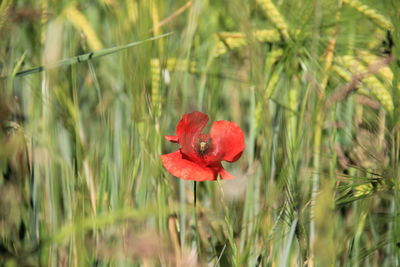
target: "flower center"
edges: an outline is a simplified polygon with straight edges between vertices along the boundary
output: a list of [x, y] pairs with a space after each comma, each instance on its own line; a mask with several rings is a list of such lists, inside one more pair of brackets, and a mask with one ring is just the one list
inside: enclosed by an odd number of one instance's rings
[[199, 147], [199, 151], [203, 153], [208, 149], [208, 143], [206, 142], [200, 142]]
[[207, 139], [209, 140], [199, 140], [199, 142], [197, 144], [196, 149], [197, 153], [203, 156], [210, 150], [211, 146], [211, 139]]

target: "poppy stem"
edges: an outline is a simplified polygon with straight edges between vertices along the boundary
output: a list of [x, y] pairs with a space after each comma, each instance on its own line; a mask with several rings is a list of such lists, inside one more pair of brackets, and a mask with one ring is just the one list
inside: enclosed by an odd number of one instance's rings
[[202, 254], [201, 243], [200, 234], [198, 230], [199, 229], [198, 222], [198, 216], [196, 204], [197, 200], [197, 182], [195, 181], [193, 182], [194, 202], [194, 207], [193, 211], [194, 215], [195, 228], [194, 232], [196, 241], [197, 252], [200, 258], [201, 258]]
[[197, 195], [197, 183], [195, 180], [193, 185], [194, 197], [194, 207], [196, 207]]

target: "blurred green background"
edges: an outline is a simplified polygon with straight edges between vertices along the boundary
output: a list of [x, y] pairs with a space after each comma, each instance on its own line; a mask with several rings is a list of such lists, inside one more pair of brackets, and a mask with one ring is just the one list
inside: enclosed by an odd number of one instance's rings
[[[400, 261], [399, 173], [400, 153], [399, 108], [400, 2], [396, 0], [271, 0], [223, 1], [99, 0], [95, 1], [17, 0], [2, 0], [0, 6], [0, 247], [0, 265], [5, 266], [398, 266]], [[179, 147], [163, 139], [163, 135], [172, 135], [182, 115], [196, 110], [207, 113], [211, 120], [229, 120], [241, 125], [246, 137], [246, 149], [239, 161], [223, 166], [237, 178], [233, 180], [198, 183], [196, 208], [193, 204], [193, 182], [181, 180], [170, 175], [161, 165], [160, 155], [174, 151]], [[171, 34], [99, 57], [97, 51], [86, 61], [74, 56], [144, 40], [167, 33]], [[54, 69], [54, 62], [73, 57]], [[36, 73], [21, 72], [42, 66]]]

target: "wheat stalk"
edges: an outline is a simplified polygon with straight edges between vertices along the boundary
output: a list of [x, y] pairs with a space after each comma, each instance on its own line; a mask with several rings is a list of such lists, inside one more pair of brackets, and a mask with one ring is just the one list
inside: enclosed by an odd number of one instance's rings
[[348, 5], [352, 7], [358, 11], [366, 16], [379, 26], [386, 30], [390, 30], [394, 29], [392, 23], [374, 9], [363, 3], [357, 0], [343, 0], [343, 3]]
[[82, 31], [85, 35], [87, 39], [87, 42], [91, 50], [99, 50], [103, 48], [103, 46], [97, 35], [95, 31], [89, 22], [83, 14], [78, 10], [74, 4], [66, 8], [65, 12], [67, 19], [71, 21], [71, 22], [77, 30]]
[[288, 39], [289, 37], [289, 28], [284, 18], [278, 9], [275, 5], [271, 0], [257, 0], [257, 2], [260, 6], [264, 12], [267, 17], [272, 21], [279, 30], [281, 33], [284, 39]]
[[[352, 56], [344, 56], [336, 58], [336, 61], [346, 69], [353, 75], [357, 75], [364, 74], [359, 78], [363, 85], [370, 90], [372, 94], [382, 105], [388, 112], [392, 112], [394, 107], [393, 108], [393, 103], [392, 96], [382, 83], [374, 76], [370, 73], [367, 67], [366, 67], [360, 62]], [[336, 67], [335, 70], [340, 75], [348, 80], [350, 78]]]

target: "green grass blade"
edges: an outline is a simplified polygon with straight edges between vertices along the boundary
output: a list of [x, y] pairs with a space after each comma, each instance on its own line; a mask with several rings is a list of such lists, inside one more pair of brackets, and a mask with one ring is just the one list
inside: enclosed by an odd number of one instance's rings
[[133, 42], [126, 45], [108, 48], [101, 50], [80, 55], [64, 59], [59, 61], [55, 63], [44, 66], [41, 66], [19, 72], [15, 74], [15, 77], [21, 77], [32, 74], [64, 66], [66, 66], [87, 61], [91, 59], [97, 58], [115, 53], [125, 49], [140, 45], [144, 43], [166, 37], [171, 35], [173, 33], [168, 33], [150, 38], [145, 40]]

